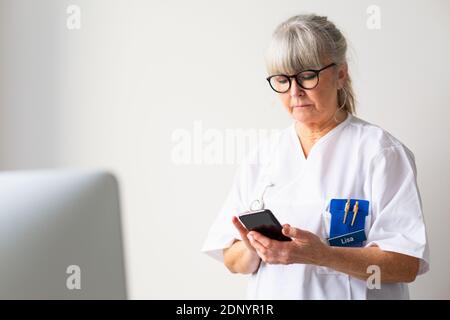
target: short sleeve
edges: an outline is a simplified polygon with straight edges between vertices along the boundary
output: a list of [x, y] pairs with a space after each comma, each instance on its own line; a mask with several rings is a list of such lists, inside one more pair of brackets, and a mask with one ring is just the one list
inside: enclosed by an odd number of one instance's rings
[[414, 156], [410, 150], [401, 144], [383, 149], [373, 160], [371, 164], [372, 206], [372, 224], [369, 232], [366, 246], [376, 245], [382, 250], [396, 252], [415, 257], [420, 258], [420, 266], [418, 274], [423, 274], [429, 270], [429, 250], [424, 219], [422, 209], [422, 203], [417, 184], [417, 174]]
[[232, 216], [240, 214], [247, 210], [247, 206], [245, 202], [247, 188], [246, 169], [245, 163], [241, 163], [234, 177], [231, 189], [222, 207], [213, 223], [203, 244], [202, 251], [212, 257], [220, 261], [223, 261], [223, 249], [230, 247], [236, 239], [242, 240], [239, 233], [232, 223]]

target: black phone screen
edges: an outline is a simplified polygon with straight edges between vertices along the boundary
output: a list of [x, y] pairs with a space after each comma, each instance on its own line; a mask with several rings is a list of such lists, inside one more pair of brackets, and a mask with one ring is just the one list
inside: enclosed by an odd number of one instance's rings
[[256, 231], [272, 239], [280, 241], [290, 241], [292, 239], [282, 234], [282, 226], [271, 211], [266, 209], [240, 215], [239, 218], [243, 225], [250, 231]]

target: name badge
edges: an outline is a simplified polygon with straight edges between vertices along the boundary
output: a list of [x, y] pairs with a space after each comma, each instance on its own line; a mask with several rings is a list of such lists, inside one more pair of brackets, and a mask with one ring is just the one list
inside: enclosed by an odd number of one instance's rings
[[349, 247], [361, 247], [366, 239], [365, 230], [365, 225], [366, 217], [369, 212], [369, 201], [358, 199], [332, 199], [330, 203], [330, 209], [331, 217], [329, 237], [328, 242], [330, 246]]
[[330, 245], [331, 246], [335, 246], [344, 247], [348, 246], [357, 247], [362, 246], [362, 242], [366, 240], [366, 237], [364, 229], [346, 234], [332, 238], [327, 239]]

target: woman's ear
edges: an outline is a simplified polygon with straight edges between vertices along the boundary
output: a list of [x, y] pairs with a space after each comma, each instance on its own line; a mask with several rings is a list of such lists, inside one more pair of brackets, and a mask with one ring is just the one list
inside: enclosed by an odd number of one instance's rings
[[339, 65], [338, 68], [337, 80], [339, 89], [343, 88], [347, 79], [348, 75], [348, 66], [346, 62], [344, 63]]

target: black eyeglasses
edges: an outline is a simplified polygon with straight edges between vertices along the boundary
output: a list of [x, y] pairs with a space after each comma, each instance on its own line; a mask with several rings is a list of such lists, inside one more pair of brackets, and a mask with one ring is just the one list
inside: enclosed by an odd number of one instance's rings
[[337, 64], [332, 63], [318, 70], [314, 70], [310, 69], [306, 70], [300, 72], [295, 75], [290, 76], [281, 74], [271, 76], [266, 79], [270, 85], [273, 90], [279, 93], [285, 93], [289, 91], [291, 86], [291, 79], [294, 78], [300, 87], [306, 90], [314, 89], [318, 85], [319, 81], [319, 73], [324, 70]]

